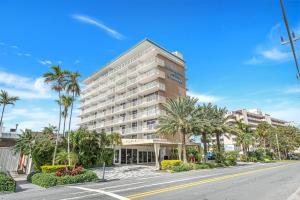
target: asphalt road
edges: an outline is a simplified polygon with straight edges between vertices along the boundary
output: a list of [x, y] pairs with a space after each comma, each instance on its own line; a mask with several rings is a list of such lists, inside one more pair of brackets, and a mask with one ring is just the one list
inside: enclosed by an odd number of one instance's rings
[[300, 162], [285, 162], [281, 163], [258, 164], [243, 166], [205, 170], [177, 173], [161, 173], [156, 176], [137, 179], [118, 180], [106, 182], [82, 184], [80, 185], [73, 185], [33, 191], [28, 191], [12, 194], [5, 194], [0, 196], [1, 200], [55, 200], [80, 200], [84, 199], [89, 200], [112, 200], [117, 199], [126, 200], [130, 199], [153, 200], [285, 200], [295, 192], [300, 186]]

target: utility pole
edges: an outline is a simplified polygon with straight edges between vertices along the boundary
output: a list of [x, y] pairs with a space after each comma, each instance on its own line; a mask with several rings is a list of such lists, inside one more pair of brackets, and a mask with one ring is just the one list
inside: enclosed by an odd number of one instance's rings
[[281, 44], [290, 44], [294, 59], [296, 67], [297, 72], [296, 76], [298, 80], [300, 77], [300, 73], [299, 66], [296, 54], [294, 43], [295, 42], [299, 39], [300, 39], [300, 37], [296, 37], [295, 34], [292, 35], [290, 30], [286, 14], [284, 7], [283, 2], [284, 1], [280, 0], [280, 3], [283, 16], [284, 20], [284, 21], [288, 35], [288, 41], [284, 41], [283, 37], [281, 37]]
[[276, 140], [277, 146], [278, 156], [279, 160], [281, 160], [281, 156], [280, 151], [278, 137], [277, 132], [275, 132]]

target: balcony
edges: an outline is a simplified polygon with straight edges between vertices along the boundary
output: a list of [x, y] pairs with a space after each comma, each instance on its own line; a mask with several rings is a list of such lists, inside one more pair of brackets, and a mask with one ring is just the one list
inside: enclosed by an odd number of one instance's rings
[[153, 69], [149, 71], [142, 74], [138, 77], [138, 81], [140, 84], [144, 84], [153, 80], [157, 79], [158, 77], [163, 78], [165, 78], [165, 73], [162, 71], [157, 69]]

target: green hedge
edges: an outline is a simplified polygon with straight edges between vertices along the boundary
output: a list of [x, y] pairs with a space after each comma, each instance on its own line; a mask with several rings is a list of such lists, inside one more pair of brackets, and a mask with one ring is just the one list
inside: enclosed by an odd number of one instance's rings
[[14, 179], [10, 176], [3, 172], [0, 172], [0, 192], [4, 192], [8, 191], [9, 192], [15, 192], [16, 190], [16, 183]]
[[[45, 166], [41, 166], [41, 169], [42, 173], [51, 173], [55, 172], [60, 169], [63, 169], [67, 166], [65, 165], [52, 165], [54, 166], [50, 165], [43, 165]], [[70, 167], [69, 165], [68, 167]]]
[[57, 175], [56, 177], [54, 173], [38, 173], [33, 175], [32, 178], [32, 183], [46, 188], [52, 187], [58, 185], [70, 184], [77, 183], [89, 182], [98, 180], [97, 174], [90, 170], [82, 170], [84, 171], [80, 174], [75, 176], [71, 176], [67, 175], [59, 177]]

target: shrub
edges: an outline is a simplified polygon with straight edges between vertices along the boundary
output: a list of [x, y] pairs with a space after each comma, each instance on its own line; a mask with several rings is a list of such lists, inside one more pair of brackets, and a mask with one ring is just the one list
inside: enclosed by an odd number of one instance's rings
[[215, 153], [215, 159], [216, 163], [223, 163], [225, 160], [225, 153], [223, 152], [219, 152]]
[[179, 165], [174, 165], [171, 167], [171, 171], [174, 172], [190, 171], [191, 170], [195, 168], [193, 166], [196, 164], [188, 163], [182, 163]]
[[183, 162], [180, 160], [165, 160], [161, 161], [162, 170], [173, 170], [171, 169], [175, 166], [178, 166], [182, 164]]
[[217, 167], [217, 164], [212, 162], [208, 162], [205, 164], [209, 167], [207, 168], [213, 168]]
[[[64, 150], [62, 150], [57, 154], [55, 162], [58, 164], [64, 164], [68, 163], [68, 152]], [[70, 165], [74, 165], [77, 164], [78, 160], [78, 155], [75, 153], [74, 152], [70, 152]]]
[[237, 161], [238, 152], [236, 151], [229, 151], [231, 152], [226, 152], [225, 155], [225, 159], [224, 163], [227, 164], [232, 165], [236, 165]]
[[15, 192], [16, 190], [16, 183], [14, 179], [9, 175], [3, 172], [1, 173], [0, 174], [0, 192], [6, 192], [4, 191], [11, 192]]
[[74, 176], [67, 175], [63, 176], [55, 176], [55, 174], [53, 173], [38, 173], [33, 175], [32, 178], [32, 183], [46, 188], [52, 187], [58, 185], [71, 184], [78, 183], [89, 182], [98, 180], [97, 174], [90, 170], [83, 170], [82, 173]]
[[37, 173], [39, 172], [34, 171], [36, 172], [30, 172], [27, 176], [27, 181], [31, 183], [32, 183], [32, 176]]
[[67, 168], [58, 169], [55, 173], [56, 176], [63, 176], [67, 175], [74, 176], [79, 174], [82, 173], [83, 169], [81, 166], [77, 166], [75, 167], [71, 169], [70, 169], [66, 167]]
[[[66, 169], [66, 165], [52, 165], [54, 166], [50, 165], [43, 165], [45, 166], [41, 166], [41, 169], [42, 173], [51, 173], [55, 172], [60, 169]], [[70, 166], [67, 167], [70, 168]]]

